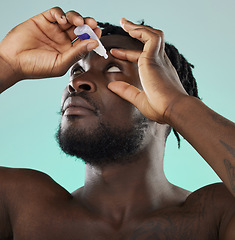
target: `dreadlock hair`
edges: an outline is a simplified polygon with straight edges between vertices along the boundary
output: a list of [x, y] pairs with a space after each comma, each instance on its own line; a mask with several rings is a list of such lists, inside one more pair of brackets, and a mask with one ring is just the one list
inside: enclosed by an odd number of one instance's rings
[[[166, 42], [165, 45], [165, 51], [172, 64], [176, 70], [182, 84], [187, 93], [191, 96], [193, 96], [199, 98], [198, 94], [198, 90], [196, 81], [193, 75], [192, 70], [194, 66], [188, 62], [182, 54], [180, 54], [176, 47]], [[128, 33], [124, 31], [121, 27], [107, 23], [98, 22], [98, 26], [102, 29], [102, 36], [113, 35], [122, 35], [127, 36], [131, 38], [135, 41], [139, 42], [140, 41], [136, 39], [131, 37]], [[179, 135], [176, 130], [172, 129], [177, 139], [178, 143], [178, 148], [180, 148], [180, 139]], [[168, 136], [171, 130], [171, 127], [170, 127], [166, 137]], [[146, 26], [143, 21], [139, 24], [145, 26]]]

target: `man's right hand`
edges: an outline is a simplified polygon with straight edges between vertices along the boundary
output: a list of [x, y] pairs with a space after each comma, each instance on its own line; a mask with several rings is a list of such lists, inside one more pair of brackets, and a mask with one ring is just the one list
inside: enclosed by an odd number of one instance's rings
[[55, 7], [31, 18], [10, 31], [0, 44], [0, 65], [5, 66], [0, 68], [0, 93], [4, 90], [22, 79], [43, 78], [61, 76], [65, 74], [71, 65], [80, 59], [93, 49], [98, 46], [98, 41], [91, 39], [82, 41], [78, 40], [73, 43], [71, 42], [77, 37], [73, 32], [76, 26], [82, 26], [84, 23], [89, 25], [94, 30], [99, 38], [101, 34], [101, 30], [97, 26], [97, 22], [91, 18], [84, 18], [76, 12], [70, 11], [65, 14], [59, 7]]

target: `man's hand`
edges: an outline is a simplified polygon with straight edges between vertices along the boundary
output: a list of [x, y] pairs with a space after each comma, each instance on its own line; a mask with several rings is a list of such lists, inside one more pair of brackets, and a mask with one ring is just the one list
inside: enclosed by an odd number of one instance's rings
[[123, 82], [110, 82], [108, 88], [123, 98], [134, 104], [145, 116], [159, 123], [167, 123], [182, 135], [198, 152], [214, 170], [223, 181], [231, 193], [235, 196], [235, 124], [216, 113], [206, 106], [198, 99], [188, 96], [182, 85], [176, 72], [170, 61], [167, 57], [164, 50], [164, 38], [162, 32], [148, 27], [134, 24], [122, 18], [121, 23], [122, 27], [133, 37], [144, 43], [143, 51], [138, 51], [118, 49], [112, 49], [111, 53], [115, 57], [125, 60], [138, 63], [140, 79], [143, 89], [142, 91], [133, 86]]
[[123, 82], [113, 82], [108, 85], [109, 89], [136, 106], [146, 117], [159, 123], [166, 123], [167, 121], [166, 115], [169, 108], [180, 98], [187, 96], [187, 94], [180, 81], [176, 71], [167, 56], [164, 49], [165, 48], [163, 32], [149, 27], [134, 24], [124, 19], [121, 20], [121, 25], [126, 32], [127, 32], [133, 37], [141, 41], [144, 45], [143, 51], [138, 51], [118, 49], [112, 49], [111, 52], [114, 57], [125, 60], [138, 63], [140, 79], [143, 89], [142, 91], [133, 86]]
[[[92, 39], [82, 41], [78, 40], [74, 42], [72, 41], [77, 38], [73, 31], [76, 26], [82, 26], [85, 22], [94, 30], [99, 38], [101, 34], [101, 30], [97, 28], [97, 24], [95, 20], [91, 18], [84, 18], [76, 12], [72, 11], [65, 13], [58, 6], [31, 18], [10, 31], [0, 44], [0, 59], [14, 75], [15, 80], [11, 85], [12, 85], [19, 80], [30, 78], [40, 78], [60, 76], [66, 73], [70, 66], [81, 58], [98, 45], [97, 41]], [[4, 74], [1, 69], [0, 78]], [[10, 85], [6, 83], [4, 85]]]

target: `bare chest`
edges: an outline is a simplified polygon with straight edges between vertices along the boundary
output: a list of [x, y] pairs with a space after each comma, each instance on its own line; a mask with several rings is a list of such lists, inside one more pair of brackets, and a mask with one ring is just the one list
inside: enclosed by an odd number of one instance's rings
[[198, 211], [177, 211], [168, 209], [167, 211], [162, 211], [155, 215], [140, 219], [134, 219], [120, 224], [116, 224], [99, 219], [75, 210], [74, 212], [60, 211], [51, 212], [51, 211], [44, 212], [44, 214], [31, 213], [24, 216], [24, 214], [14, 227], [14, 239], [21, 240], [33, 239], [36, 240], [49, 239], [66, 240], [117, 240], [166, 240], [170, 239], [179, 240], [202, 240], [200, 239], [214, 240], [218, 239], [217, 232], [217, 228], [212, 219], [208, 218], [208, 215]]

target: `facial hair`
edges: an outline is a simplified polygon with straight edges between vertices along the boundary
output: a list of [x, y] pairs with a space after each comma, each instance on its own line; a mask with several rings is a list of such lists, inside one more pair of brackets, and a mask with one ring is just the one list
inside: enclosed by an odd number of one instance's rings
[[[96, 128], [91, 130], [87, 129], [75, 129], [71, 127], [64, 129], [60, 125], [57, 131], [56, 136], [57, 141], [60, 147], [66, 154], [80, 158], [87, 164], [89, 164], [92, 166], [104, 166], [117, 164], [121, 164], [121, 165], [133, 162], [135, 158], [133, 156], [139, 152], [142, 148], [143, 143], [148, 127], [148, 119], [140, 114], [134, 118], [133, 122], [130, 126], [125, 128], [115, 127], [101, 121]], [[77, 116], [71, 116], [71, 121]]]

